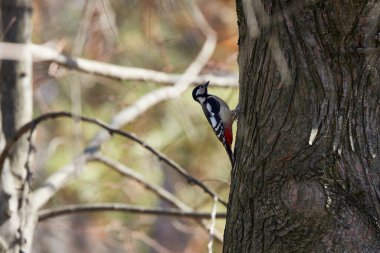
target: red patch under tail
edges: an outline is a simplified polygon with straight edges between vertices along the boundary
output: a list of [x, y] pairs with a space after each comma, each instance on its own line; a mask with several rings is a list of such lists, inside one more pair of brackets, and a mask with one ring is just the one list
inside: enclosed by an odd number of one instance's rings
[[232, 128], [225, 128], [224, 132], [225, 136], [225, 142], [226, 140], [225, 147], [227, 152], [229, 156], [231, 163], [232, 167], [234, 164], [234, 157], [233, 153], [231, 149], [231, 146], [233, 141]]
[[233, 141], [233, 139], [232, 128], [225, 128], [224, 132], [226, 143], [227, 145], [231, 146]]

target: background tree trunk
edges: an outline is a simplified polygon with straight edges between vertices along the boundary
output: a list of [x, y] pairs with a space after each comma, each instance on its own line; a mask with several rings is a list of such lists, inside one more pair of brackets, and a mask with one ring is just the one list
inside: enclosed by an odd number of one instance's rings
[[[30, 222], [28, 211], [28, 201], [29, 191], [27, 162], [29, 145], [25, 136], [18, 144], [9, 157], [9, 162], [2, 171], [3, 172], [1, 185], [0, 234], [3, 240], [3, 249], [8, 248], [7, 252], [18, 252], [25, 251], [29, 252], [27, 245], [31, 245], [32, 232], [31, 235], [25, 225]], [[31, 120], [32, 114], [32, 100], [31, 75], [32, 65], [31, 56], [28, 49], [23, 52], [15, 52], [23, 55], [23, 61], [17, 61], [5, 60], [1, 61], [0, 80], [1, 120], [1, 148], [3, 148], [6, 141], [14, 135], [15, 131], [27, 122]], [[2, 41], [7, 42], [22, 43], [26, 44], [30, 43], [31, 31], [31, 22], [32, 6], [30, 0], [1, 0]]]
[[366, 48], [378, 47], [380, 4], [375, 1], [303, 1], [247, 1], [237, 0], [239, 32], [240, 101], [242, 109], [239, 119], [237, 138], [237, 163], [233, 172], [224, 245], [224, 252], [378, 252], [380, 248], [379, 234], [380, 196], [379, 187], [380, 165], [379, 153], [380, 135], [380, 86], [379, 82], [380, 64], [379, 54], [366, 54]]

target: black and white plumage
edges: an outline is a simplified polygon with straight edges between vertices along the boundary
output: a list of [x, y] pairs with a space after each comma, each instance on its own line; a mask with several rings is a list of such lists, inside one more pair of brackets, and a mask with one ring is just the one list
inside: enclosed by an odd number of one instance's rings
[[224, 146], [227, 152], [230, 159], [232, 166], [234, 163], [234, 157], [231, 148], [232, 143], [233, 139], [232, 130], [233, 116], [229, 107], [222, 99], [216, 96], [208, 94], [207, 89], [210, 82], [206, 82], [205, 84], [197, 86], [193, 91], [192, 95], [194, 100], [198, 102], [202, 107], [204, 113], [214, 132], [218, 138]]

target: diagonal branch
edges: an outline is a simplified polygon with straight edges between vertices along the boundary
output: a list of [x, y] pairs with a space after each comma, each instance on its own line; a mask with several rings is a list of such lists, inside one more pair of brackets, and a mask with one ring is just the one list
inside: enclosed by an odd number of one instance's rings
[[[148, 182], [144, 179], [142, 175], [130, 169], [124, 165], [98, 153], [93, 156], [90, 160], [95, 160], [101, 162], [115, 170], [121, 174], [130, 178], [145, 186], [149, 190], [153, 192], [163, 199], [165, 200], [175, 207], [179, 208], [182, 211], [190, 212], [194, 212], [194, 209], [183, 202], [175, 196], [161, 187], [154, 184]], [[214, 225], [209, 225], [206, 221], [202, 220], [198, 221], [199, 225], [204, 229], [214, 236], [219, 242], [223, 242], [223, 236], [220, 232], [215, 230]], [[214, 197], [214, 202], [213, 206], [215, 206], [218, 201], [218, 197]], [[214, 212], [208, 215], [212, 218]], [[216, 213], [216, 206], [215, 210]]]
[[142, 185], [148, 190], [154, 193], [174, 207], [176, 207], [184, 211], [191, 211], [192, 209], [172, 194], [159, 186], [146, 181], [144, 177], [139, 173], [116, 161], [98, 153], [97, 152], [89, 161], [97, 161], [115, 170], [122, 175], [131, 179], [132, 179]]
[[[132, 205], [125, 204], [111, 203], [93, 203], [91, 204], [83, 204], [69, 205], [48, 209], [40, 210], [38, 216], [40, 221], [44, 221], [51, 218], [62, 215], [66, 215], [81, 212], [88, 212], [111, 211], [124, 212], [140, 214], [145, 215], [162, 215], [176, 217], [198, 219], [211, 219], [210, 213], [206, 212], [184, 211], [176, 209], [150, 208]], [[222, 219], [226, 219], [226, 213], [216, 213], [214, 218]]]
[[[188, 88], [198, 75], [210, 58], [215, 49], [217, 40], [216, 35], [207, 22], [199, 9], [193, 1], [191, 1], [192, 12], [194, 20], [203, 34], [206, 36], [206, 40], [195, 60], [190, 65], [173, 87], [165, 87], [151, 92], [141, 97], [132, 105], [121, 111], [114, 116], [111, 122], [110, 126], [116, 130], [126, 124], [131, 122], [150, 108], [159, 103], [179, 96]], [[77, 176], [80, 172], [73, 161], [64, 167], [64, 171], [60, 170], [46, 179], [46, 183], [34, 192], [34, 200], [38, 202], [37, 209], [43, 205], [62, 187], [67, 184], [72, 177]], [[76, 161], [85, 162], [91, 154], [98, 150], [101, 145], [110, 139], [110, 132], [106, 130], [97, 133], [85, 151], [77, 157]], [[211, 191], [201, 182], [187, 177], [188, 181], [198, 185], [213, 197], [217, 196]], [[182, 168], [178, 172], [185, 176], [187, 174]], [[181, 168], [172, 162], [171, 168]], [[161, 156], [160, 159], [166, 158]]]
[[[10, 151], [21, 137], [31, 129], [35, 128], [40, 123], [44, 121], [64, 117], [79, 120], [97, 125], [106, 130], [111, 135], [116, 134], [134, 141], [153, 154], [161, 161], [162, 161], [177, 172], [186, 179], [189, 184], [193, 184], [199, 187], [212, 197], [217, 197], [217, 194], [215, 193], [199, 180], [191, 176], [186, 170], [162, 153], [146, 143], [136, 136], [135, 134], [116, 129], [99, 120], [93, 118], [77, 115], [67, 112], [55, 112], [42, 115], [36, 118], [19, 129], [14, 136], [6, 145], [0, 156], [0, 176], [4, 163], [4, 162]], [[72, 166], [79, 162], [85, 163], [87, 161], [96, 153], [97, 149], [87, 149], [83, 155], [78, 157], [73, 163]], [[69, 165], [64, 167], [64, 169], [59, 171], [55, 174], [55, 180], [59, 181], [63, 179], [67, 172], [67, 170], [71, 171], [71, 165]], [[47, 187], [47, 191], [46, 194], [51, 191], [56, 191], [57, 189], [52, 182], [44, 184], [46, 185], [42, 187]], [[37, 207], [42, 206], [41, 198], [36, 198]], [[227, 206], [226, 201], [219, 200], [223, 205]], [[37, 194], [38, 189], [34, 194]]]

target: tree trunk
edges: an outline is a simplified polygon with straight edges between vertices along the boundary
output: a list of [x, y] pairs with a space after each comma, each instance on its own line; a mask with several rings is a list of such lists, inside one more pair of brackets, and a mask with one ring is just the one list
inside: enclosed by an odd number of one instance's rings
[[380, 54], [367, 54], [371, 48], [379, 47], [379, 27], [380, 3], [373, 1], [318, 1], [254, 0], [250, 1], [238, 0], [237, 6], [239, 33], [240, 101], [241, 111], [239, 117], [236, 148], [237, 160], [233, 171], [224, 246], [224, 252], [380, 252], [379, 224], [380, 204], [379, 178], [380, 174], [379, 146], [380, 142]]
[[[2, 170], [1, 180], [0, 211], [0, 238], [1, 236], [0, 252], [29, 252], [29, 247], [31, 244], [32, 230], [28, 229], [29, 225], [34, 224], [33, 219], [31, 219], [28, 199], [29, 193], [29, 169], [27, 165], [28, 155], [30, 147], [26, 136], [19, 143], [9, 156], [9, 160]], [[23, 61], [17, 61], [5, 60], [1, 61], [0, 78], [1, 134], [1, 148], [3, 148], [6, 141], [10, 139], [14, 134], [22, 125], [31, 120], [32, 114], [32, 101], [31, 80], [32, 64], [30, 52], [27, 49], [22, 52], [15, 52], [23, 55]], [[32, 6], [30, 0], [0, 0], [1, 14], [2, 40], [6, 42], [10, 42], [27, 44], [30, 43], [31, 31], [31, 20]]]

